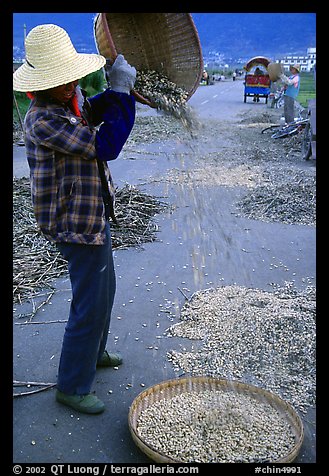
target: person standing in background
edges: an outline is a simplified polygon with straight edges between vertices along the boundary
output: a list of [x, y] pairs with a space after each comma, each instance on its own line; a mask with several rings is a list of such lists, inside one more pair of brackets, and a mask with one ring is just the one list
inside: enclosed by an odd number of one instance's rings
[[294, 122], [294, 104], [299, 92], [300, 84], [300, 64], [295, 64], [290, 67], [290, 72], [292, 73], [288, 78], [283, 72], [280, 76], [281, 81], [284, 83], [284, 115], [286, 123]]

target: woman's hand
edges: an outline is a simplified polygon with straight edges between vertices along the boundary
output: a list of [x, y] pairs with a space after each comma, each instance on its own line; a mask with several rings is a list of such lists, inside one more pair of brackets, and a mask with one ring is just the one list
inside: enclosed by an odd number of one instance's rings
[[112, 66], [106, 66], [105, 70], [106, 72], [106, 77], [110, 87], [114, 91], [122, 93], [130, 94], [130, 93], [134, 86], [136, 78], [136, 68], [129, 65], [122, 54], [119, 54], [114, 62]]

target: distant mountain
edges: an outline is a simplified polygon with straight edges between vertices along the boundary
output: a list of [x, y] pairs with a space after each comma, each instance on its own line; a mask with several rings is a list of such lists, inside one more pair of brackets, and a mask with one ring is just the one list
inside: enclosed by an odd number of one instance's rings
[[[212, 51], [220, 52], [226, 58], [239, 58], [243, 57], [250, 58], [257, 55], [267, 56], [272, 59], [287, 54], [306, 54], [306, 49], [311, 46], [316, 46], [316, 13], [191, 13], [200, 38], [200, 41], [204, 55], [208, 55]], [[44, 23], [55, 23], [64, 28], [69, 34], [78, 52], [96, 53], [93, 31], [93, 19], [96, 13], [15, 13], [13, 21], [13, 54], [15, 58], [24, 58], [24, 24], [27, 33], [36, 25]]]
[[308, 47], [316, 47], [316, 15], [311, 13], [194, 13], [193, 18], [198, 31], [204, 55], [213, 50], [217, 51], [227, 57], [240, 58], [238, 57], [268, 56], [272, 59], [287, 54], [305, 55]]

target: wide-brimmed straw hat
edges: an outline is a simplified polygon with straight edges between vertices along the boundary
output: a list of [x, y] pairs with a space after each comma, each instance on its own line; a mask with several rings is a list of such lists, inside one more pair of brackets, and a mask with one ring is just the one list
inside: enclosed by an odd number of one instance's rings
[[299, 73], [300, 71], [300, 64], [294, 63], [296, 64], [290, 65], [290, 69], [293, 68], [297, 70]]
[[85, 76], [100, 69], [105, 65], [106, 59], [102, 56], [98, 54], [91, 54], [77, 53], [67, 32], [59, 26], [52, 24], [45, 24], [37, 26], [30, 31], [26, 38], [25, 43], [26, 58], [24, 63], [15, 72], [13, 76], [13, 89], [17, 91], [30, 92], [45, 90], [59, 86], [80, 79]]

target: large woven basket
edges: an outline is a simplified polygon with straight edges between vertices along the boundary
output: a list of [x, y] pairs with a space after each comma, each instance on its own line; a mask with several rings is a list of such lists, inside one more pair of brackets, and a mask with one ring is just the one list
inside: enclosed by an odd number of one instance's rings
[[270, 63], [267, 68], [271, 81], [275, 82], [276, 81], [279, 79], [281, 74], [284, 73], [284, 68], [282, 64], [278, 63]]
[[286, 463], [294, 461], [298, 454], [304, 438], [304, 433], [302, 421], [291, 405], [286, 402], [276, 395], [270, 392], [255, 386], [222, 378], [218, 379], [207, 377], [191, 377], [168, 380], [155, 385], [141, 392], [134, 400], [130, 407], [128, 418], [129, 428], [133, 439], [136, 445], [152, 460], [161, 463], [181, 463], [183, 462], [172, 458], [165, 454], [161, 453], [141, 438], [137, 430], [137, 425], [141, 412], [156, 402], [165, 398], [171, 398], [176, 395], [183, 393], [194, 391], [202, 393], [207, 390], [219, 390], [223, 392], [236, 392], [251, 396], [257, 400], [263, 402], [265, 401], [280, 412], [280, 413], [289, 423], [295, 436], [295, 444], [285, 456], [275, 461], [270, 461], [274, 463]]
[[[201, 47], [197, 31], [190, 13], [97, 13], [94, 24], [94, 34], [98, 52], [113, 62], [119, 53], [123, 54], [128, 62], [138, 70], [154, 70], [165, 75], [178, 86], [184, 89], [188, 94], [187, 100], [192, 96], [199, 84], [203, 70], [203, 64]], [[134, 91], [137, 101], [156, 107], [148, 98], [144, 98], [138, 91]]]

